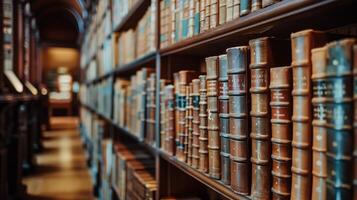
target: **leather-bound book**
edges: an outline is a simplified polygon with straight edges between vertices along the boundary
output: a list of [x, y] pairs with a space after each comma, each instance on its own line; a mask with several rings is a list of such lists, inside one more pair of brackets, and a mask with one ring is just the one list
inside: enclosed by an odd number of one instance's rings
[[[232, 20], [233, 20], [233, 7], [234, 3], [233, 5], [234, 0], [226, 0], [226, 15], [225, 19], [227, 23], [228, 22]], [[221, 15], [221, 12], [220, 13]]]
[[262, 8], [262, 0], [251, 0], [251, 11], [253, 12], [258, 10]]
[[286, 200], [290, 199], [291, 183], [291, 139], [292, 141], [291, 116], [292, 105], [291, 96], [291, 77], [292, 79], [291, 67], [279, 67], [270, 69], [270, 93], [271, 98], [270, 102], [271, 112], [271, 128], [272, 136], [271, 140], [272, 144], [272, 172], [271, 170], [272, 178], [272, 195], [273, 199], [277, 199]]
[[274, 38], [264, 37], [249, 41], [251, 58], [250, 61], [250, 78], [251, 84], [250, 88], [251, 98], [251, 109], [250, 113], [251, 119], [251, 145], [252, 181], [251, 194], [254, 199], [270, 199], [271, 183], [271, 141], [270, 109], [269, 105], [270, 99], [269, 85], [270, 81], [270, 75], [269, 68], [273, 66], [282, 66], [290, 63], [290, 60], [284, 58], [289, 58], [289, 53], [290, 48], [288, 40], [281, 40]]
[[354, 200], [357, 200], [357, 144], [356, 146], [357, 142], [357, 45], [354, 45], [353, 50], [353, 66], [354, 64], [353, 71], [353, 78], [354, 86], [353, 84], [354, 94], [353, 98], [354, 102], [354, 150], [353, 154], [354, 158], [354, 178], [353, 182], [354, 188]]
[[206, 78], [207, 78], [206, 82], [207, 86], [207, 113], [208, 125], [207, 123], [208, 137], [209, 171], [209, 175], [213, 178], [220, 179], [220, 148], [219, 125], [218, 102], [218, 69], [219, 63], [218, 56], [214, 56], [206, 58], [206, 68], [207, 74]]
[[[173, 75], [174, 83], [174, 87], [175, 103], [174, 108], [175, 106], [175, 149], [179, 149], [179, 138], [178, 134], [179, 128], [179, 116], [180, 108], [179, 110], [180, 105], [179, 90], [179, 73], [174, 73]], [[175, 150], [175, 154], [177, 154], [177, 152], [179, 151]]]
[[165, 119], [166, 117], [165, 124], [166, 122], [165, 129], [165, 135], [166, 133], [165, 142], [165, 148], [166, 152], [170, 155], [175, 155], [175, 117], [174, 98], [174, 86], [172, 85], [167, 85], [165, 88]]
[[208, 141], [207, 120], [207, 92], [206, 81], [206, 77], [205, 75], [201, 75], [199, 76], [200, 84], [200, 100], [199, 104], [200, 108], [199, 119], [200, 117], [200, 123], [199, 127], [200, 131], [199, 142], [199, 169], [201, 172], [208, 173]]
[[219, 25], [226, 23], [227, 9], [228, 11], [227, 6], [227, 0], [219, 0]]
[[175, 136], [178, 137], [177, 144], [178, 148], [176, 150], [176, 155], [179, 161], [186, 162], [185, 148], [185, 142], [187, 145], [187, 141], [185, 141], [185, 137], [186, 135], [185, 131], [187, 127], [186, 126], [186, 108], [187, 100], [186, 93], [188, 84], [189, 84], [196, 75], [197, 77], [197, 73], [193, 71], [189, 71], [185, 70], [186, 71], [180, 71], [179, 74], [179, 83], [178, 104], [178, 109], [177, 107], [178, 111], [179, 109], [177, 121], [178, 119], [178, 128], [176, 131], [177, 135]]
[[153, 145], [155, 141], [155, 122], [156, 124], [155, 115], [156, 105], [155, 86], [156, 74], [152, 73], [147, 80], [146, 101], [146, 109], [147, 114], [146, 119], [147, 124], [146, 122], [147, 129], [145, 138], [145, 142], [151, 145]]
[[281, 0], [262, 0], [262, 7], [266, 7], [271, 5], [280, 1]]
[[219, 24], [219, 3], [218, 1], [220, 0], [210, 0], [210, 29], [217, 27]]
[[221, 180], [224, 184], [229, 185], [230, 183], [230, 150], [229, 141], [230, 143], [229, 136], [229, 111], [228, 107], [229, 107], [228, 84], [228, 73], [227, 56], [228, 55], [224, 54], [219, 56], [219, 97], [218, 95], [219, 103], [219, 120], [220, 118], [219, 126], [221, 141], [221, 173], [222, 177]]
[[353, 149], [355, 144], [353, 144], [353, 76], [352, 72], [353, 52], [353, 45], [356, 44], [357, 40], [353, 39], [345, 39], [333, 42], [332, 42], [327, 45], [327, 51], [328, 63], [326, 71], [327, 81], [327, 115], [326, 119], [327, 129], [327, 194], [326, 192], [327, 199], [352, 199], [353, 195]]
[[141, 140], [144, 140], [147, 128], [146, 125], [146, 104], [147, 106], [146, 99], [146, 89], [147, 81], [146, 81], [150, 74], [154, 72], [153, 69], [149, 68], [143, 68], [137, 72], [138, 84], [137, 82], [139, 89], [138, 93], [139, 97], [139, 101], [138, 104], [140, 108], [139, 107], [139, 111], [140, 121], [141, 121], [139, 130], [140, 136], [139, 136]]
[[199, 104], [200, 100], [200, 80], [198, 79], [193, 79], [192, 82], [192, 100], [193, 114], [192, 125], [193, 123], [192, 138], [192, 167], [198, 169], [199, 163], [199, 144], [200, 128], [199, 130], [200, 120], [199, 116], [200, 110]]
[[311, 166], [312, 160], [311, 156], [312, 134], [312, 119], [311, 100], [312, 94], [311, 87], [312, 89], [311, 80], [311, 49], [323, 46], [326, 40], [325, 33], [320, 32], [309, 29], [291, 34], [292, 54], [292, 58], [293, 88], [292, 92], [293, 100], [293, 112], [292, 116], [293, 128], [292, 153], [292, 182], [291, 199], [294, 200], [296, 199], [303, 200], [311, 198]]
[[249, 47], [245, 46], [240, 46], [227, 49], [228, 77], [229, 112], [229, 127], [231, 170], [231, 187], [234, 192], [241, 194], [248, 195], [250, 192], [250, 170], [251, 172], [249, 157], [250, 157], [249, 148], [249, 107], [250, 105], [248, 93], [249, 85], [248, 77]]
[[210, 22], [211, 24], [210, 19], [211, 5], [210, 1], [212, 0], [205, 0], [205, 22], [204, 26], [205, 25], [204, 29], [205, 31], [209, 30], [210, 26]]
[[312, 155], [312, 182], [311, 199], [322, 200], [326, 199], [326, 192], [327, 162], [326, 154], [327, 148], [327, 139], [326, 116], [326, 87], [327, 81], [326, 77], [327, 57], [327, 51], [325, 46], [320, 48], [316, 48], [311, 50], [312, 68], [312, 88], [313, 94], [312, 98], [313, 112], [313, 119], [312, 124], [313, 128]]
[[166, 114], [165, 99], [165, 89], [164, 89], [167, 82], [167, 80], [161, 79], [160, 80], [160, 148], [163, 150], [165, 150], [165, 146], [166, 130], [166, 117], [165, 112]]
[[240, 0], [232, 0], [233, 2], [233, 13], [232, 20], [235, 19], [239, 18], [240, 14]]
[[189, 161], [189, 142], [189, 120], [190, 116], [189, 116], [190, 111], [189, 96], [190, 91], [189, 90], [189, 86], [186, 86], [186, 91], [185, 89], [186, 95], [185, 94], [186, 99], [186, 103], [185, 118], [185, 123], [184, 128], [185, 126], [184, 135], [184, 139], [183, 137], [184, 145], [184, 159], [187, 164]]
[[193, 97], [192, 99], [193, 93], [193, 88], [192, 81], [189, 85], [188, 92], [189, 95], [187, 107], [188, 116], [187, 114], [188, 128], [188, 159], [187, 161], [188, 165], [192, 165], [192, 161], [193, 141]]
[[243, 16], [249, 14], [251, 10], [251, 0], [240, 0], [240, 13], [239, 11], [240, 16]]
[[206, 20], [205, 15], [205, 1], [207, 0], [200, 0], [200, 33], [201, 33], [205, 31], [205, 18]]

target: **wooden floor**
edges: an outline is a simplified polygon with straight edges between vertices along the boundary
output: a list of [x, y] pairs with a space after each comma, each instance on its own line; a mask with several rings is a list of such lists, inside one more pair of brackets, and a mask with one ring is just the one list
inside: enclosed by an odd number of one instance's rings
[[81, 141], [77, 128], [78, 118], [53, 118], [51, 121], [52, 130], [44, 133], [44, 138], [43, 142], [44, 146], [44, 151], [36, 156], [37, 168], [34, 173], [24, 179], [24, 182], [27, 186], [27, 192], [29, 195], [29, 199], [38, 200], [90, 200], [94, 199], [92, 193], [92, 183], [88, 168], [87, 169], [85, 156]]

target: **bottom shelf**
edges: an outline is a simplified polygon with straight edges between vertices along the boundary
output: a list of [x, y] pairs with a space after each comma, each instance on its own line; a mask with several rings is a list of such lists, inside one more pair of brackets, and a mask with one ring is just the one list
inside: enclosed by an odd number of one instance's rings
[[250, 196], [246, 196], [244, 195], [238, 194], [232, 191], [231, 188], [225, 185], [219, 181], [211, 178], [207, 175], [199, 171], [176, 159], [176, 157], [168, 155], [167, 153], [159, 149], [159, 153], [160, 157], [176, 167], [186, 174], [192, 177], [211, 189], [229, 199], [237, 199], [244, 200], [251, 199]]

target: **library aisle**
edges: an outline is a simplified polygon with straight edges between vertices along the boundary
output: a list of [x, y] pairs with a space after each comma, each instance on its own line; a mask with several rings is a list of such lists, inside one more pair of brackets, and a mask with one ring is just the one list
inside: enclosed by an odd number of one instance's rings
[[75, 200], [84, 199], [89, 200], [93, 199], [92, 184], [90, 177], [89, 171], [86, 165], [85, 155], [82, 147], [82, 143], [77, 129], [78, 119], [71, 117], [57, 117], [51, 119], [52, 130], [44, 132], [44, 138], [43, 143], [44, 147], [44, 151], [36, 156], [37, 168], [34, 173], [24, 179], [24, 182], [27, 187], [27, 192], [30, 198], [30, 199], [43, 200]]

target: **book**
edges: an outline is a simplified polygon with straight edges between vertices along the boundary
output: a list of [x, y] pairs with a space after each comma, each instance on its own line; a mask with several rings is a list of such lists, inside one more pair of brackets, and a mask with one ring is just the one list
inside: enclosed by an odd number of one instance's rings
[[270, 198], [271, 184], [271, 136], [270, 113], [270, 109], [269, 105], [270, 99], [269, 85], [270, 81], [270, 67], [279, 66], [290, 64], [289, 54], [290, 46], [288, 40], [283, 40], [271, 37], [264, 37], [255, 39], [249, 41], [250, 49], [250, 77], [251, 83], [250, 87], [251, 101], [251, 109], [250, 113], [251, 119], [251, 132], [250, 136], [251, 140], [251, 152], [252, 174], [252, 181], [251, 194], [253, 198], [263, 199]]
[[251, 11], [251, 0], [240, 0], [240, 4], [239, 9], [240, 7], [239, 15], [242, 16], [249, 14]]
[[225, 23], [226, 23], [227, 11], [227, 0], [219, 0], [219, 25], [221, 25]]
[[175, 102], [174, 93], [174, 86], [170, 84], [165, 87], [165, 112], [164, 117], [166, 118], [165, 121], [166, 125], [165, 126], [165, 134], [166, 134], [164, 148], [167, 153], [172, 156], [175, 155], [175, 137], [176, 139], [175, 130], [175, 113], [174, 100]]
[[192, 91], [193, 89], [192, 82], [190, 82], [188, 87], [187, 88], [187, 100], [186, 114], [187, 112], [186, 119], [187, 133], [186, 138], [188, 141], [188, 148], [187, 155], [188, 153], [187, 159], [187, 163], [188, 165], [192, 165], [192, 155], [193, 145], [192, 147], [193, 141], [193, 106]]
[[210, 14], [209, 12], [210, 18], [210, 24], [209, 29], [212, 29], [218, 26], [219, 24], [219, 0], [210, 0]]
[[240, 14], [240, 0], [232, 0], [233, 2], [233, 13], [232, 20], [235, 19], [239, 18]]
[[230, 143], [229, 136], [229, 107], [228, 84], [228, 73], [227, 60], [227, 56], [228, 55], [224, 54], [219, 56], [219, 97], [218, 95], [219, 103], [219, 116], [220, 120], [219, 122], [219, 126], [221, 141], [221, 173], [222, 177], [221, 180], [224, 184], [229, 185], [230, 183], [230, 148], [229, 141]]
[[208, 143], [209, 165], [209, 174], [212, 178], [219, 179], [221, 175], [220, 170], [220, 148], [219, 125], [218, 101], [218, 73], [219, 63], [218, 56], [213, 56], [205, 58], [206, 64], [206, 68], [207, 74], [206, 78], [207, 90], [207, 117], [208, 121], [207, 125], [208, 135]]
[[233, 5], [234, 0], [226, 0], [226, 15], [225, 19], [227, 23], [228, 22], [232, 20], [233, 20], [233, 16], [234, 4]]
[[353, 178], [353, 146], [356, 144], [353, 144], [353, 90], [352, 83], [353, 79], [352, 70], [352, 52], [352, 48], [356, 43], [356, 39], [345, 39], [332, 42], [327, 45], [327, 54], [328, 62], [326, 70], [327, 84], [328, 91], [327, 92], [327, 114], [326, 118], [327, 130], [327, 182], [326, 195], [328, 199], [352, 199], [353, 193], [352, 186]]
[[156, 74], [152, 72], [147, 80], [146, 97], [146, 129], [145, 142], [150, 145], [154, 145], [155, 141], [156, 143], [155, 136], [156, 129], [155, 127], [156, 117], [155, 119], [156, 107], [156, 91], [155, 87], [156, 79]]
[[250, 192], [250, 163], [249, 159], [250, 155], [249, 146], [249, 134], [250, 128], [248, 110], [249, 112], [250, 103], [248, 94], [249, 84], [248, 77], [249, 47], [245, 46], [238, 47], [234, 47], [227, 49], [228, 79], [229, 112], [229, 127], [231, 170], [231, 187], [233, 191], [241, 194], [248, 195]]
[[199, 93], [200, 91], [200, 96], [199, 107], [200, 105], [199, 112], [200, 123], [199, 127], [200, 131], [199, 142], [199, 152], [200, 156], [199, 161], [199, 170], [202, 172], [207, 173], [208, 171], [208, 141], [207, 120], [207, 94], [206, 79], [206, 75], [200, 75], [199, 78], [200, 82], [200, 86]]
[[291, 112], [292, 108], [291, 93], [291, 89], [292, 85], [291, 80], [292, 75], [291, 72], [291, 67], [287, 66], [288, 67], [278, 67], [270, 69], [270, 86], [269, 84], [271, 98], [270, 102], [271, 112], [271, 130], [272, 136], [271, 140], [272, 144], [272, 172], [271, 170], [272, 178], [272, 193], [273, 199], [290, 199], [291, 183], [291, 161], [292, 157], [291, 148], [292, 133], [291, 124]]
[[293, 90], [292, 88], [293, 104], [293, 111], [292, 115], [293, 129], [292, 152], [292, 182], [291, 199], [311, 199], [311, 154], [312, 128], [311, 123], [312, 119], [311, 100], [311, 56], [311, 49], [323, 46], [326, 40], [323, 32], [316, 31], [309, 29], [291, 34], [292, 58]]
[[327, 162], [326, 152], [327, 150], [327, 139], [326, 116], [326, 108], [327, 102], [326, 103], [327, 82], [326, 76], [327, 58], [327, 51], [326, 47], [319, 47], [311, 50], [312, 71], [312, 88], [313, 94], [312, 98], [313, 112], [313, 118], [312, 123], [313, 129], [312, 152], [312, 190], [311, 199], [326, 199], [326, 192]]
[[251, 0], [251, 12], [253, 12], [258, 10], [262, 8], [262, 0]]
[[199, 165], [199, 157], [200, 159], [199, 152], [199, 145], [200, 127], [199, 129], [200, 123], [200, 119], [199, 115], [200, 111], [200, 104], [199, 106], [200, 98], [200, 80], [198, 79], [193, 79], [192, 82], [192, 104], [193, 110], [192, 129], [192, 167], [196, 169], [198, 169]]
[[165, 102], [166, 98], [165, 87], [168, 81], [169, 80], [161, 79], [160, 80], [160, 148], [164, 150], [165, 150], [166, 132], [168, 130], [166, 127], [167, 124], [166, 121], [169, 118], [166, 118], [166, 106]]
[[353, 95], [354, 103], [354, 146], [354, 150], [353, 154], [354, 158], [354, 178], [353, 182], [354, 190], [353, 188], [354, 199], [357, 199], [357, 144], [356, 146], [357, 142], [357, 45], [354, 45], [353, 50], [353, 65], [354, 63], [353, 70], [353, 81], [354, 97]]

